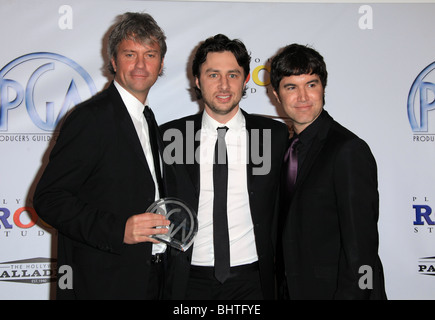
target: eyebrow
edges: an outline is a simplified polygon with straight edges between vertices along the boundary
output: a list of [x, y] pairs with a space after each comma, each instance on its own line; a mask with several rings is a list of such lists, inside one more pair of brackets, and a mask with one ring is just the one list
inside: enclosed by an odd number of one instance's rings
[[[205, 73], [215, 72], [219, 72], [222, 70], [212, 68], [208, 68], [210, 69], [205, 70]], [[233, 69], [235, 70], [230, 70], [226, 73], [234, 73], [241, 74], [241, 71], [237, 69]]]
[[[312, 80], [311, 80], [305, 83], [304, 85], [305, 85], [313, 83], [320, 83], [320, 80], [318, 79], [314, 79]], [[286, 88], [290, 86], [296, 86], [296, 84], [290, 83], [286, 83], [284, 86], [284, 88]]]
[[[127, 49], [124, 49], [120, 52], [138, 52], [138, 50], [126, 48]], [[159, 50], [154, 49], [150, 49], [150, 50], [145, 51], [145, 53], [159, 53]]]

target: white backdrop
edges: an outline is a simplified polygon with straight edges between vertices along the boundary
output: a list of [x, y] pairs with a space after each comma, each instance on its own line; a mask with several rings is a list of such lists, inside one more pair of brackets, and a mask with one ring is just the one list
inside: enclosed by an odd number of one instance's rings
[[190, 64], [192, 52], [201, 40], [218, 33], [241, 39], [252, 53], [251, 76], [248, 95], [240, 104], [246, 111], [280, 118], [283, 114], [271, 97], [268, 82], [267, 61], [282, 47], [293, 42], [312, 45], [325, 57], [329, 73], [325, 107], [333, 117], [368, 142], [377, 160], [379, 173], [380, 209], [380, 254], [385, 270], [387, 293], [390, 299], [435, 299], [435, 214], [431, 213], [435, 202], [435, 147], [435, 93], [435, 33], [435, 3], [339, 3], [162, 1], [78, 0], [61, 2], [57, 0], [0, 0], [1, 49], [0, 54], [0, 299], [50, 299], [53, 292], [49, 279], [54, 276], [56, 232], [38, 219], [32, 207], [33, 190], [56, 137], [56, 119], [74, 105], [101, 90], [110, 81], [105, 70], [105, 37], [116, 16], [127, 11], [145, 11], [151, 14], [165, 31], [168, 39], [168, 51], [165, 61], [165, 74], [151, 91], [149, 99], [159, 123], [197, 112], [199, 108], [190, 91]]

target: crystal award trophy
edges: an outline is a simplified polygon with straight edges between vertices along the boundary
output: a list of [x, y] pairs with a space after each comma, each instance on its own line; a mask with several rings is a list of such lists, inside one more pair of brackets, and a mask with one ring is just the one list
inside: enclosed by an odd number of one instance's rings
[[169, 229], [168, 233], [164, 234], [153, 235], [152, 237], [172, 247], [185, 252], [192, 244], [198, 230], [198, 223], [195, 211], [185, 202], [176, 198], [163, 198], [156, 201], [148, 208], [146, 212], [149, 212], [163, 215], [171, 222], [169, 226], [164, 227]]

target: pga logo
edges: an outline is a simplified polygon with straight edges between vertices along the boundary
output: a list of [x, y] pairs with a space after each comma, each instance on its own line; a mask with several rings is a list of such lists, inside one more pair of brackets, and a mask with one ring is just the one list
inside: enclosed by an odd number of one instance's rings
[[97, 91], [92, 78], [82, 67], [72, 60], [62, 55], [46, 52], [39, 52], [22, 56], [10, 62], [0, 70], [0, 131], [26, 132], [26, 128], [35, 126], [44, 131], [53, 131], [61, 119], [72, 107], [94, 95]]
[[407, 108], [409, 121], [413, 132], [418, 133], [429, 131], [429, 112], [435, 109], [435, 62], [424, 68], [417, 77], [411, 87], [408, 97]]

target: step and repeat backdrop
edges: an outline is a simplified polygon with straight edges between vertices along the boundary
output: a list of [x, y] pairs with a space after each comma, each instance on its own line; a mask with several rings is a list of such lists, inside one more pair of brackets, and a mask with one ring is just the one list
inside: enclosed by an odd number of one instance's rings
[[62, 119], [69, 109], [103, 89], [112, 80], [105, 68], [108, 61], [106, 55], [107, 35], [117, 16], [127, 11], [144, 11], [150, 13], [166, 32], [168, 47], [164, 74], [152, 89], [148, 99], [160, 123], [198, 112], [201, 108], [191, 92], [192, 78], [190, 72], [192, 55], [199, 42], [218, 33], [242, 40], [251, 53], [252, 59], [248, 93], [240, 105], [248, 112], [266, 115], [284, 121], [284, 115], [272, 96], [269, 81], [269, 61], [281, 47], [294, 42], [312, 46], [325, 57], [329, 73], [325, 109], [337, 120], [368, 142], [376, 158], [379, 172], [380, 212], [379, 224], [380, 244], [379, 252], [384, 265], [387, 293], [390, 299], [435, 299], [435, 196], [435, 3], [350, 3], [252, 2], [79, 0], [65, 1], [0, 0], [0, 286], [0, 299], [53, 299], [56, 288], [56, 231], [38, 218], [32, 204], [33, 192], [56, 139]]

